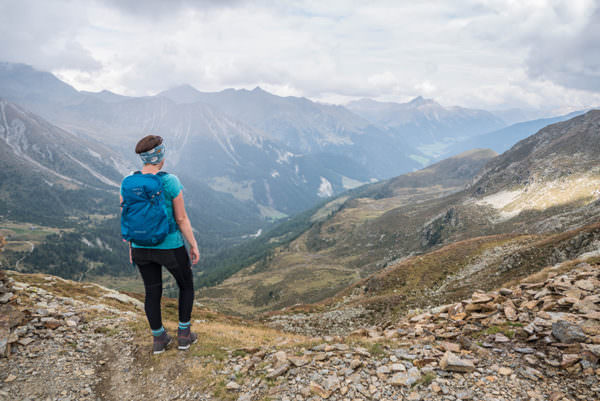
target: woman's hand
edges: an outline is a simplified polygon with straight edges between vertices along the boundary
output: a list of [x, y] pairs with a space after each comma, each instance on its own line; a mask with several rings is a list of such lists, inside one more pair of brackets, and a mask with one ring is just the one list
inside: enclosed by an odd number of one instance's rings
[[192, 265], [194, 265], [199, 261], [200, 255], [197, 245], [193, 246], [191, 246], [189, 251]]
[[134, 265], [133, 264], [132, 255], [132, 249], [130, 241], [129, 243], [129, 260], [130, 264]]

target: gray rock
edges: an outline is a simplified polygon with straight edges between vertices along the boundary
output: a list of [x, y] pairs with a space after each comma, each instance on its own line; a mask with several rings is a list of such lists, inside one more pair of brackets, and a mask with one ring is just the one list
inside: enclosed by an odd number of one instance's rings
[[600, 357], [600, 344], [584, 344], [583, 347], [586, 350], [592, 353], [594, 356], [599, 357]]
[[413, 354], [409, 354], [409, 353], [402, 349], [397, 349], [396, 351], [395, 349], [395, 354], [398, 358], [411, 361], [417, 358], [417, 356]]
[[391, 371], [389, 367], [385, 365], [378, 367], [376, 371], [378, 373], [376, 374], [381, 374], [386, 375], [384, 374], [389, 374]]
[[461, 391], [456, 394], [456, 399], [459, 400], [472, 400], [473, 398], [473, 392], [469, 391]]
[[232, 391], [238, 391], [241, 387], [239, 384], [233, 381], [230, 382], [226, 384], [226, 389]]
[[4, 330], [0, 327], [0, 357], [5, 357], [7, 356], [9, 351], [10, 351], [9, 344], [9, 339], [10, 333], [8, 329]]
[[333, 376], [328, 376], [323, 382], [322, 384], [325, 389], [329, 391], [335, 391], [340, 385], [340, 379], [335, 375], [331, 375]]
[[442, 358], [440, 362], [440, 367], [445, 370], [465, 373], [474, 371], [475, 367], [472, 361], [460, 358], [451, 352], [447, 351]]
[[286, 373], [290, 366], [287, 362], [274, 370], [265, 376], [267, 377], [265, 378], [272, 379], [276, 378]]
[[104, 298], [107, 298], [116, 300], [122, 303], [129, 304], [131, 304], [140, 309], [143, 309], [144, 305], [142, 302], [136, 299], [121, 293], [114, 291], [112, 291], [108, 293], [103, 295]]
[[8, 292], [1, 295], [0, 296], [0, 303], [4, 304], [9, 302], [10, 300], [14, 295], [12, 292]]
[[533, 348], [527, 347], [515, 347], [514, 350], [519, 353], [526, 354], [531, 354], [535, 353], [535, 350]]
[[388, 382], [389, 384], [397, 386], [411, 386], [419, 380], [421, 376], [419, 369], [415, 367], [412, 367], [406, 372], [397, 373], [390, 378]]
[[585, 342], [587, 339], [587, 337], [583, 331], [579, 326], [563, 320], [559, 320], [559, 321], [552, 323], [552, 335], [562, 343], [568, 344], [578, 342]]

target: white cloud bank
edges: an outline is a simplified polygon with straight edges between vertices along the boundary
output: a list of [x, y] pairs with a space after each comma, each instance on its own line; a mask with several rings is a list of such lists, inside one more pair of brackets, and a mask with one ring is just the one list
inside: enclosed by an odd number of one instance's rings
[[188, 83], [202, 90], [261, 86], [278, 94], [304, 96], [323, 101], [340, 102], [361, 97], [403, 101], [418, 95], [432, 97], [443, 103], [483, 108], [529, 107], [566, 111], [600, 104], [600, 51], [599, 44], [600, 8], [597, 0], [541, 0], [522, 2], [508, 0], [404, 1], [245, 1], [189, 0], [140, 2], [132, 0], [92, 1], [0, 0], [0, 60], [27, 63], [39, 68], [52, 71], [79, 89], [94, 90], [107, 89], [130, 95], [152, 94], [179, 84]]

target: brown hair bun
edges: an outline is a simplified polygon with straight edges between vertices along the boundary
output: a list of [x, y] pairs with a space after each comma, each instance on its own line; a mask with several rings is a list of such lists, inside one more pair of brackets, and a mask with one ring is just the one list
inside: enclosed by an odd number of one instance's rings
[[162, 136], [152, 135], [147, 135], [138, 142], [135, 148], [135, 152], [138, 154], [146, 152], [152, 149], [161, 144], [162, 144], [163, 140]]

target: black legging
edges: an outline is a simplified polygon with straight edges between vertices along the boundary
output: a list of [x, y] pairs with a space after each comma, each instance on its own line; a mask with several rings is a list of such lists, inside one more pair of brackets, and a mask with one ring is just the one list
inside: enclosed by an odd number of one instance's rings
[[146, 293], [145, 298], [145, 310], [151, 329], [156, 330], [160, 329], [162, 325], [161, 309], [160, 305], [162, 293], [162, 271], [161, 266], [165, 266], [166, 268], [175, 279], [179, 288], [179, 322], [190, 322], [194, 296], [193, 280], [190, 260], [186, 248], [182, 247], [174, 249], [164, 249], [132, 248], [132, 256], [133, 262], [137, 265], [143, 279]]

